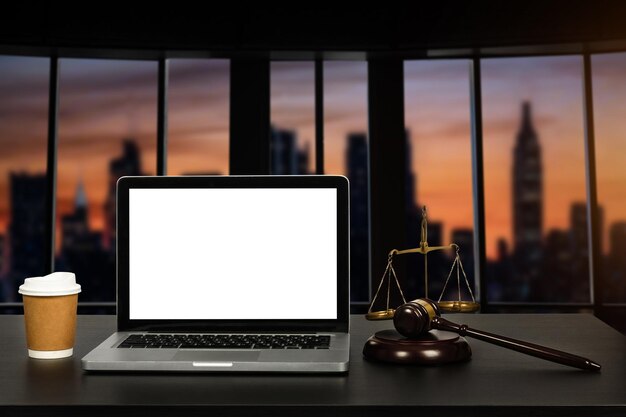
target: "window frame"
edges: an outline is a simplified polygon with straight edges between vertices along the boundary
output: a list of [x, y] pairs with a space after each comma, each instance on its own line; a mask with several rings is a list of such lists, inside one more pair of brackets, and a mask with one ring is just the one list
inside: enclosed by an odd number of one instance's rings
[[[470, 60], [470, 107], [474, 220], [474, 233], [476, 292], [483, 312], [514, 310], [552, 309], [562, 311], [592, 310], [597, 313], [615, 308], [626, 308], [626, 303], [604, 303], [602, 296], [603, 281], [599, 240], [598, 211], [593, 104], [593, 94], [591, 58], [597, 53], [626, 52], [626, 41], [608, 43], [520, 46], [476, 49], [409, 51], [371, 53], [361, 52], [288, 52], [247, 55], [196, 51], [82, 49], [0, 46], [0, 54], [45, 57], [50, 59], [47, 155], [46, 235], [46, 264], [52, 272], [54, 264], [55, 208], [58, 135], [59, 77], [59, 58], [95, 58], [157, 61], [158, 65], [157, 140], [157, 175], [167, 175], [167, 133], [168, 60], [174, 58], [227, 58], [233, 60], [252, 58], [268, 66], [271, 60], [306, 60], [315, 62], [315, 173], [324, 174], [324, 111], [323, 106], [324, 60], [351, 60], [396, 59], [400, 61], [420, 59], [430, 60], [459, 58]], [[484, 192], [482, 103], [481, 84], [481, 58], [556, 56], [560, 55], [575, 55], [583, 57], [583, 96], [588, 229], [589, 234], [591, 295], [590, 303], [563, 304], [555, 303], [523, 303], [489, 302], [485, 277], [486, 266]], [[114, 313], [116, 302], [90, 303], [79, 303], [79, 311]], [[0, 312], [20, 312], [21, 303], [0, 303]], [[362, 312], [368, 306], [364, 303], [352, 303], [352, 312]], [[385, 82], [368, 72], [368, 83]], [[370, 288], [379, 277], [372, 270]], [[373, 195], [370, 183], [370, 203], [379, 197]], [[269, 79], [263, 88], [269, 91]], [[264, 139], [259, 144], [264, 146], [269, 142]], [[402, 110], [401, 119], [404, 120], [404, 107], [400, 106]], [[228, 141], [233, 148], [232, 134]], [[233, 101], [233, 88], [229, 99]], [[269, 99], [266, 108], [269, 115]]]

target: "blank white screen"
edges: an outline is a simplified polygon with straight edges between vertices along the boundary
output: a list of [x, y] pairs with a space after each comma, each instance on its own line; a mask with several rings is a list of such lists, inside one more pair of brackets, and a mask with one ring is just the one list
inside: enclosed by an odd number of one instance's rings
[[129, 189], [129, 319], [337, 319], [337, 216], [336, 189]]

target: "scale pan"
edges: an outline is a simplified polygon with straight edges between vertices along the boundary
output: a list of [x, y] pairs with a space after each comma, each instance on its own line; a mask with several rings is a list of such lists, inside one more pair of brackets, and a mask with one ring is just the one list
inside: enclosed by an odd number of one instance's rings
[[438, 301], [437, 303], [439, 307], [443, 312], [450, 313], [473, 313], [479, 311], [480, 307], [479, 303], [471, 301], [460, 301]]
[[374, 311], [366, 313], [366, 319], [369, 320], [386, 320], [391, 319], [393, 318], [395, 313], [395, 309], [388, 309], [386, 310]]

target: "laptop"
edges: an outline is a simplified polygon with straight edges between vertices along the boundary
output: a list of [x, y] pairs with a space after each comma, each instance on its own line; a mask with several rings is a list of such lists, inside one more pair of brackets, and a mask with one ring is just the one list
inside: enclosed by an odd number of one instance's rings
[[349, 182], [344, 176], [231, 176], [121, 177], [117, 185], [117, 331], [82, 358], [82, 368], [88, 371], [301, 372], [347, 372], [349, 362]]

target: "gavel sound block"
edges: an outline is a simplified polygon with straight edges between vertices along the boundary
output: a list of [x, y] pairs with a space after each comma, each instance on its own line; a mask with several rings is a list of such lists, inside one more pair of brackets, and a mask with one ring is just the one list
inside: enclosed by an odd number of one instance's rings
[[403, 364], [438, 365], [455, 362], [466, 361], [471, 358], [471, 348], [464, 338], [449, 332], [433, 330], [416, 338], [408, 338], [403, 336], [395, 330], [391, 329], [377, 332], [366, 341], [363, 352], [366, 359]]
[[[403, 364], [438, 365], [449, 363], [466, 361], [471, 359], [471, 349], [465, 338], [450, 332], [430, 329], [427, 322], [420, 320], [408, 320], [409, 325], [402, 320], [404, 327], [419, 324], [418, 328], [411, 327], [411, 335], [404, 335], [393, 329], [385, 330], [377, 332], [366, 341], [363, 352], [365, 359]], [[399, 312], [410, 303], [398, 307], [394, 316], [394, 325], [396, 325], [396, 318], [408, 317]], [[432, 315], [440, 313], [436, 304], [432, 309]]]

